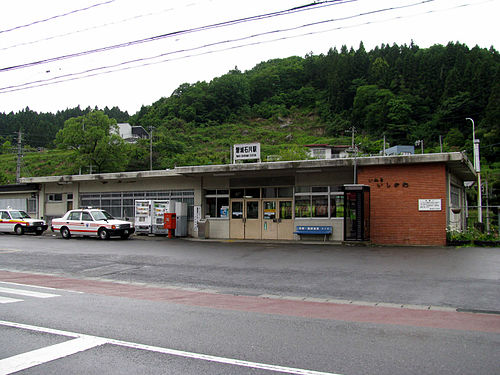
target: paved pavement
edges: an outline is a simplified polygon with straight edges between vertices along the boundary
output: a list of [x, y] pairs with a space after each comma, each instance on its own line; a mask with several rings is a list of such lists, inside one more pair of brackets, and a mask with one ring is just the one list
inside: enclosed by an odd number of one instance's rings
[[127, 241], [87, 239], [62, 240], [57, 236], [0, 236], [0, 375], [22, 370], [24, 374], [57, 373], [120, 374], [126, 367], [128, 373], [237, 374], [261, 374], [282, 373], [318, 375], [332, 374], [391, 373], [490, 374], [498, 372], [497, 354], [500, 334], [499, 291], [500, 269], [498, 249], [395, 247], [346, 247], [322, 244], [168, 240], [163, 238], [135, 238]]
[[[127, 241], [115, 240], [107, 241], [85, 238], [63, 240], [59, 237], [11, 236], [0, 236], [0, 251], [4, 249], [0, 269], [15, 271], [28, 271], [90, 279], [138, 283], [146, 285], [237, 295], [262, 296], [273, 299], [294, 299], [357, 305], [396, 307], [412, 306], [421, 309], [445, 309], [465, 311], [500, 312], [500, 252], [498, 248], [398, 247], [365, 247], [299, 243], [224, 241], [199, 241], [137, 236]], [[14, 253], [5, 253], [10, 248]]]

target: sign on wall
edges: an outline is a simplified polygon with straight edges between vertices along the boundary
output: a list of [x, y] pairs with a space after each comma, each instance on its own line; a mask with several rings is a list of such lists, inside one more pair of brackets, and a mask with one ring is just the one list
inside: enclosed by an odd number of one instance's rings
[[419, 199], [419, 211], [441, 211], [441, 199]]
[[201, 206], [194, 206], [194, 217], [193, 230], [196, 232], [198, 232], [198, 223], [201, 219], [201, 212], [202, 214]]
[[247, 144], [237, 144], [233, 146], [233, 151], [234, 161], [239, 160], [243, 160], [256, 159], [260, 160], [260, 143], [251, 143]]

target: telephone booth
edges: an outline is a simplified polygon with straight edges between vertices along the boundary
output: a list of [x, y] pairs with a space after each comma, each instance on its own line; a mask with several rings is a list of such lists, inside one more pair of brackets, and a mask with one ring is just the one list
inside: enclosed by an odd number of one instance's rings
[[368, 185], [348, 184], [343, 186], [344, 196], [344, 241], [370, 241], [370, 190]]

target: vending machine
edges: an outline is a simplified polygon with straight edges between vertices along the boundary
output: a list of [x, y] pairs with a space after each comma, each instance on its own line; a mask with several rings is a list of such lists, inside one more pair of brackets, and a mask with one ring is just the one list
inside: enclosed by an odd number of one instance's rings
[[164, 213], [175, 213], [175, 201], [167, 200], [153, 200], [152, 203], [152, 213], [151, 217], [152, 223], [152, 233], [156, 235], [168, 235], [168, 229], [164, 228]]
[[138, 234], [147, 234], [151, 233], [152, 222], [151, 221], [151, 200], [135, 200], [135, 232]]

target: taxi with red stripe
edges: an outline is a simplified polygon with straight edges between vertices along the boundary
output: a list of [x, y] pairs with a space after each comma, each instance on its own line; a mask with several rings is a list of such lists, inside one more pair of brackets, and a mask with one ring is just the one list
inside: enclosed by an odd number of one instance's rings
[[60, 232], [63, 239], [68, 239], [74, 236], [93, 236], [98, 237], [104, 240], [108, 239], [112, 236], [117, 236], [126, 239], [134, 233], [135, 229], [131, 222], [116, 219], [104, 210], [91, 208], [85, 209], [77, 209], [68, 211], [63, 217], [53, 219], [51, 227], [53, 232]]
[[5, 209], [0, 209], [0, 232], [8, 232], [15, 233], [19, 235], [26, 233], [33, 233], [37, 235], [42, 235], [45, 230], [47, 230], [48, 226], [44, 220], [31, 218], [25, 211], [9, 208]]

